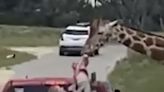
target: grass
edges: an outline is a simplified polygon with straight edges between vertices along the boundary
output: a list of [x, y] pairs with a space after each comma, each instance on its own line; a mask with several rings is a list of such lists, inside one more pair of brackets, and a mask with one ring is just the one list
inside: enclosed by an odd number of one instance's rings
[[[28, 61], [32, 59], [35, 59], [36, 57], [37, 56], [33, 56], [33, 55], [21, 52], [18, 52], [6, 49], [1, 47], [0, 50], [0, 67], [8, 67], [12, 65], [18, 64]], [[14, 54], [15, 52], [16, 56], [17, 57], [8, 59], [7, 60], [6, 56], [12, 54]]]
[[[8, 49], [4, 49], [3, 47], [10, 47], [15, 46], [13, 47], [24, 46], [28, 46], [32, 47], [41, 46], [56, 46], [58, 44], [58, 40], [60, 31], [62, 31], [61, 29], [45, 27], [38, 27], [20, 26], [16, 26], [4, 25], [0, 25], [0, 67], [7, 67], [13, 65], [18, 64], [29, 61], [29, 60], [37, 58], [36, 57], [36, 56], [26, 53], [14, 51], [12, 51]], [[14, 53], [16, 54], [16, 58], [12, 59], [6, 59], [6, 56]]]
[[36, 27], [20, 26], [12, 26], [4, 25], [0, 25], [0, 46], [54, 46], [58, 44], [59, 32], [60, 34], [61, 29], [52, 28], [46, 27]]
[[113, 72], [109, 75], [109, 79], [110, 79], [114, 87], [114, 88], [118, 88], [122, 91], [120, 92], [160, 92], [164, 91], [164, 65], [160, 64], [153, 60], [147, 57], [140, 55], [141, 56], [136, 56], [130, 57], [126, 59], [123, 59], [121, 63], [118, 64]]

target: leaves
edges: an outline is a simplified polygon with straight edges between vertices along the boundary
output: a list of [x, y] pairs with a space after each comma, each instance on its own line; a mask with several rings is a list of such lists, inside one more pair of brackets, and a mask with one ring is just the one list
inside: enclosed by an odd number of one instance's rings
[[[64, 26], [75, 22], [79, 20], [82, 21], [88, 21], [96, 17], [104, 17], [104, 18], [112, 20], [117, 19], [122, 19], [128, 24], [131, 26], [139, 28], [146, 31], [159, 31], [163, 29], [164, 21], [163, 22], [164, 16], [164, 1], [162, 0], [95, 0], [102, 5], [98, 7], [92, 7], [91, 1], [93, 3], [96, 1], [92, 0], [13, 0], [0, 0], [0, 12], [7, 12], [5, 13], [11, 12], [15, 12], [16, 14], [14, 15], [23, 16], [25, 21], [27, 16], [27, 15], [32, 16], [37, 16], [33, 14], [35, 14], [43, 20], [45, 20], [45, 24], [49, 26], [60, 25]], [[64, 18], [66, 17], [62, 15], [66, 15], [66, 16], [71, 14], [72, 11], [76, 14], [72, 16], [75, 16], [74, 20], [71, 19], [74, 17], [69, 17], [68, 21], [63, 22]], [[27, 24], [31, 24], [29, 23], [24, 23]], [[41, 22], [37, 22], [35, 23], [39, 23]], [[60, 17], [60, 19], [57, 18]], [[12, 19], [11, 22], [13, 22]], [[28, 19], [27, 22], [29, 22]], [[5, 18], [8, 19], [10, 18]]]

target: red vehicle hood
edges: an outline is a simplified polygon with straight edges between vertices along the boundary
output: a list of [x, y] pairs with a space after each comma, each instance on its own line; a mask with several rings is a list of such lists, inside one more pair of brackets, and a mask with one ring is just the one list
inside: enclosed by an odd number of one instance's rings
[[22, 85], [20, 86], [27, 85], [41, 85], [39, 84], [46, 85], [57, 85], [55, 84], [59, 85], [72, 84], [74, 82], [72, 78], [64, 77], [55, 77], [51, 78], [33, 78], [29, 79], [31, 78], [25, 79], [15, 79], [8, 81], [11, 82], [13, 86], [17, 86]]

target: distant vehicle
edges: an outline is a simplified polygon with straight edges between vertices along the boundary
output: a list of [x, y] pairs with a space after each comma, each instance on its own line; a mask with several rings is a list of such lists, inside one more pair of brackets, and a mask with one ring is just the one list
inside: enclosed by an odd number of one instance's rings
[[84, 22], [82, 23], [78, 23], [74, 25], [69, 25], [71, 26], [66, 27], [65, 31], [61, 34], [59, 41], [59, 55], [65, 55], [70, 53], [71, 54], [81, 54], [81, 51], [85, 44], [85, 43], [89, 36], [90, 32], [90, 24], [88, 22]]
[[[68, 90], [68, 89], [72, 83], [74, 83], [73, 79], [71, 78], [66, 78], [68, 77], [62, 78], [57, 78], [53, 77], [55, 78], [32, 78], [18, 79], [14, 79], [7, 82], [3, 90], [1, 91], [4, 92], [57, 92], [55, 91], [54, 91], [56, 86], [61, 86], [59, 87], [63, 88], [64, 92], [73, 92]], [[97, 92], [114, 92], [112, 88], [110, 83], [107, 82], [97, 81], [93, 79], [95, 78], [92, 73], [91, 82], [91, 87], [92, 91]]]

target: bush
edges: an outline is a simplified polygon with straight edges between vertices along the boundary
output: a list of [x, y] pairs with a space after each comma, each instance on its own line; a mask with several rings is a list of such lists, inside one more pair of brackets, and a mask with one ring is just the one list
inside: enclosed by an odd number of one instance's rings
[[31, 15], [26, 14], [26, 15], [15, 13], [4, 13], [0, 15], [0, 24], [4, 24], [19, 25], [46, 25], [46, 22], [44, 20], [44, 16], [36, 14], [29, 14]]
[[[53, 25], [57, 27], [67, 26], [68, 25], [76, 23], [78, 20], [78, 14], [75, 12], [72, 12], [68, 13], [63, 13], [62, 15], [54, 17]], [[62, 21], [62, 22], [61, 23], [61, 21]]]

